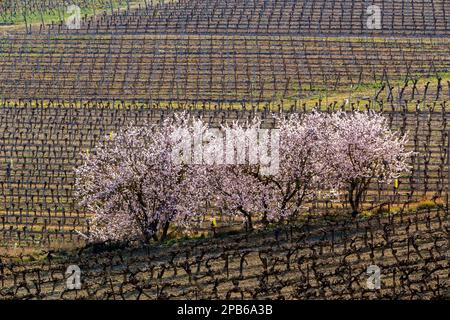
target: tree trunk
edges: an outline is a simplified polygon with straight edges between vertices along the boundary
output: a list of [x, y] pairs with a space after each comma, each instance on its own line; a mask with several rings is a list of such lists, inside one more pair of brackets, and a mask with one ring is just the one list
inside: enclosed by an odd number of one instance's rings
[[250, 233], [253, 229], [253, 225], [252, 221], [251, 214], [250, 214], [245, 210], [241, 207], [239, 207], [238, 210], [243, 214], [247, 221], [246, 224], [247, 226], [247, 230], [245, 231], [250, 231]]
[[167, 220], [164, 225], [162, 234], [160, 238], [160, 242], [164, 241], [166, 239], [168, 231], [168, 229], [170, 225], [170, 224]]
[[247, 214], [247, 221], [248, 231], [251, 232], [253, 231], [253, 227], [252, 218], [250, 214]]
[[147, 231], [149, 230], [145, 230], [141, 232], [143, 233], [142, 234], [144, 239], [143, 239], [146, 244], [150, 243], [152, 239], [156, 241], [157, 241], [157, 237], [156, 233]]
[[359, 203], [358, 196], [355, 196], [354, 193], [357, 188], [357, 183], [351, 183], [349, 189], [348, 195], [349, 199], [349, 203], [351, 207], [352, 211], [352, 217], [356, 217], [358, 215], [359, 211]]
[[265, 212], [264, 211], [263, 216], [261, 221], [264, 226], [268, 226], [269, 223], [267, 217], [267, 212]]

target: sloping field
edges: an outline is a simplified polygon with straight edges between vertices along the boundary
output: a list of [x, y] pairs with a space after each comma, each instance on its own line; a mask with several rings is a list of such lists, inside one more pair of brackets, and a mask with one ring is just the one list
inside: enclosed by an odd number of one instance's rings
[[[449, 118], [450, 88], [450, 16], [448, 0], [376, 0], [372, 2], [351, 0], [185, 0], [175, 1], [79, 0], [69, 3], [80, 6], [81, 26], [77, 29], [67, 28], [67, 0], [24, 1], [0, 0], [0, 299], [252, 299], [449, 299], [448, 241], [449, 237], [448, 211], [450, 144]], [[267, 128], [273, 128], [276, 113], [306, 113], [313, 109], [328, 111], [376, 110], [384, 113], [391, 128], [409, 136], [407, 149], [416, 152], [410, 160], [412, 172], [402, 175], [393, 185], [372, 183], [364, 199], [364, 215], [351, 219], [346, 201], [310, 201], [296, 223], [282, 223], [248, 233], [242, 233], [242, 221], [219, 219], [218, 237], [211, 237], [209, 221], [192, 233], [189, 239], [172, 238], [169, 242], [148, 244], [126, 243], [88, 244], [85, 239], [90, 229], [90, 216], [74, 199], [75, 168], [81, 164], [81, 152], [90, 152], [98, 144], [130, 124], [138, 126], [160, 122], [180, 111], [203, 118], [213, 127], [228, 121], [244, 121], [259, 115]], [[82, 289], [67, 290], [66, 271], [70, 265], [78, 265], [83, 272]], [[381, 268], [382, 289], [370, 290], [367, 286], [367, 268], [373, 264]], [[208, 233], [207, 238], [198, 239], [199, 233]]]
[[[192, 241], [170, 247], [133, 248], [106, 252], [80, 252], [78, 256], [64, 257], [49, 254], [40, 261], [30, 262], [9, 262], [5, 258], [1, 273], [0, 298], [79, 299], [310, 299], [388, 299], [441, 299], [447, 297], [449, 292], [448, 271], [448, 214], [441, 209], [356, 221], [327, 221], [323, 218], [306, 220], [302, 224], [248, 235], [229, 236], [222, 239], [215, 239]], [[83, 286], [81, 290], [70, 291], [65, 288], [65, 273], [68, 265], [78, 265], [82, 271]], [[382, 272], [382, 289], [373, 291], [366, 287], [368, 265], [378, 265]], [[25, 256], [21, 259], [29, 261], [30, 257]]]
[[[171, 115], [174, 110], [159, 110], [140, 106], [128, 107], [108, 107], [97, 104], [89, 104], [84, 106], [68, 105], [64, 107], [57, 104], [49, 107], [35, 106], [24, 106], [18, 107], [7, 103], [0, 108], [3, 134], [1, 142], [0, 158], [4, 167], [0, 173], [2, 196], [0, 204], [0, 229], [4, 238], [12, 242], [35, 243], [44, 243], [82, 240], [74, 230], [87, 231], [86, 214], [78, 208], [73, 197], [75, 167], [81, 164], [81, 153], [93, 149], [97, 142], [107, 138], [128, 124], [143, 125], [148, 121], [155, 122]], [[449, 112], [442, 102], [441, 108], [410, 111], [401, 110], [385, 112], [392, 122], [392, 127], [404, 132], [409, 132], [409, 148], [419, 153], [412, 161], [413, 171], [399, 180], [399, 189], [395, 191], [392, 185], [372, 185], [371, 192], [365, 200], [369, 204], [416, 201], [432, 196], [443, 197], [448, 193], [448, 130]], [[208, 118], [212, 125], [235, 119], [242, 120], [252, 116], [253, 112], [219, 110], [215, 111], [198, 111], [190, 112]], [[267, 119], [267, 126], [273, 125], [273, 118], [269, 112], [261, 112], [260, 116]]]
[[[212, 34], [267, 35], [345, 36], [362, 35], [443, 37], [450, 35], [450, 21], [448, 17], [448, 5], [445, 0], [420, 1], [404, 0], [376, 0], [369, 3], [356, 0], [339, 0], [335, 1], [319, 0], [312, 1], [304, 0], [299, 1], [293, 0], [214, 0], [205, 2], [201, 0], [183, 0], [181, 1], [146, 1], [147, 5], [129, 12], [117, 12], [99, 17], [92, 17], [84, 21], [81, 31], [91, 33], [110, 33], [119, 34], [123, 33], [188, 34]], [[371, 4], [379, 7], [383, 18], [379, 27], [368, 27], [367, 20], [374, 14], [370, 9]], [[64, 25], [53, 25], [51, 30], [65, 31]]]
[[52, 36], [32, 35], [15, 36], [2, 40], [0, 48], [0, 97], [7, 99], [93, 100], [98, 101], [116, 100], [135, 101], [166, 101], [189, 102], [209, 101], [217, 103], [250, 102], [265, 102], [306, 98], [318, 91], [335, 91], [363, 85], [371, 85], [388, 80], [414, 79], [447, 74], [450, 70], [450, 42], [446, 39], [424, 40], [415, 39], [331, 38], [316, 39], [312, 38], [270, 36], [206, 35], [77, 35]]

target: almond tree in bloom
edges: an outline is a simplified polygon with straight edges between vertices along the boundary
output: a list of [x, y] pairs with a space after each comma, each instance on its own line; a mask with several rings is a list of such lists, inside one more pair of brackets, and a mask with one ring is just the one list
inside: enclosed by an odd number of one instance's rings
[[[304, 116], [295, 115], [279, 118], [277, 132], [279, 139], [276, 146], [272, 145], [268, 140], [270, 136], [258, 134], [258, 129], [262, 126], [260, 119], [255, 119], [250, 123], [241, 124], [237, 123], [222, 127], [223, 131], [230, 133], [236, 137], [236, 142], [246, 153], [246, 163], [240, 163], [230, 164], [223, 166], [213, 166], [209, 168], [209, 187], [213, 189], [216, 205], [237, 216], [241, 215], [245, 220], [249, 230], [253, 228], [254, 217], [258, 217], [264, 223], [289, 219], [295, 219], [301, 212], [306, 210], [304, 203], [314, 197], [321, 186], [325, 185], [328, 167], [323, 159], [322, 143], [320, 143], [321, 132], [326, 125], [322, 114], [316, 112]], [[278, 165], [278, 170], [267, 173], [261, 167], [271, 161], [276, 161]], [[238, 157], [234, 149], [226, 149], [226, 158], [233, 158], [227, 154], [235, 152], [234, 157]], [[261, 147], [271, 145], [270, 152]], [[247, 139], [252, 136], [258, 139]], [[217, 143], [223, 143], [218, 138]]]
[[279, 119], [280, 137], [280, 169], [278, 173], [268, 178], [276, 195], [277, 205], [274, 209], [277, 216], [294, 219], [303, 211], [305, 211], [304, 203], [316, 197], [320, 189], [329, 185], [328, 165], [323, 157], [324, 151], [324, 145], [321, 140], [323, 131], [326, 130], [328, 124], [326, 115], [318, 112], [311, 112], [313, 113], [301, 115], [295, 114]]
[[347, 113], [339, 112], [331, 115], [329, 121], [328, 130], [323, 131], [322, 138], [324, 157], [330, 167], [329, 176], [337, 188], [345, 190], [348, 202], [351, 207], [353, 216], [357, 215], [360, 209], [363, 198], [371, 182], [376, 181], [383, 183], [391, 183], [393, 179], [397, 178], [404, 172], [409, 170], [408, 160], [413, 153], [406, 151], [407, 136], [391, 131], [384, 116], [378, 113], [372, 112], [357, 112]]
[[164, 121], [160, 124], [151, 124], [141, 127], [129, 127], [102, 143], [90, 154], [84, 154], [84, 164], [76, 170], [76, 186], [80, 204], [93, 214], [91, 236], [92, 240], [110, 240], [141, 239], [147, 242], [152, 239], [156, 241], [165, 240], [171, 224], [187, 228], [194, 222], [195, 209], [199, 206], [196, 183], [196, 167], [173, 159], [175, 146], [178, 145], [176, 131], [188, 127], [189, 120], [183, 120], [183, 114], [173, 119]]
[[254, 175], [258, 170], [258, 166], [244, 165], [218, 165], [209, 167], [206, 171], [208, 184], [207, 189], [211, 196], [211, 203], [215, 206], [221, 209], [224, 214], [243, 218], [247, 230], [253, 230], [255, 219], [267, 221], [266, 217], [271, 214], [269, 206], [273, 195], [269, 185], [260, 180], [258, 175]]
[[142, 239], [146, 241], [165, 239], [171, 225], [187, 230], [205, 215], [209, 206], [219, 208], [226, 214], [242, 218], [249, 230], [253, 229], [255, 221], [266, 223], [294, 220], [308, 208], [304, 205], [309, 201], [338, 190], [345, 192], [354, 217], [359, 212], [364, 195], [372, 181], [389, 182], [410, 168], [407, 163], [411, 153], [406, 151], [406, 136], [391, 131], [383, 116], [374, 112], [332, 113], [313, 112], [308, 114], [277, 117], [276, 130], [262, 130], [263, 122], [257, 118], [245, 123], [224, 124], [220, 129], [212, 130], [200, 119], [193, 119], [181, 114], [156, 125], [149, 125], [139, 128], [131, 126], [98, 146], [91, 155], [84, 154], [84, 163], [76, 172], [77, 193], [82, 205], [93, 214], [92, 238], [102, 240]]
[[210, 155], [212, 159], [205, 163], [205, 184], [203, 190], [210, 196], [211, 204], [219, 208], [224, 214], [243, 218], [247, 230], [253, 230], [254, 219], [263, 220], [269, 215], [269, 207], [273, 193], [266, 181], [261, 178], [261, 164], [265, 164], [259, 145], [265, 145], [269, 143], [267, 135], [263, 135], [260, 130], [261, 122], [257, 117], [251, 121], [242, 124], [237, 122], [222, 125], [216, 133], [208, 139], [204, 149], [205, 154]]

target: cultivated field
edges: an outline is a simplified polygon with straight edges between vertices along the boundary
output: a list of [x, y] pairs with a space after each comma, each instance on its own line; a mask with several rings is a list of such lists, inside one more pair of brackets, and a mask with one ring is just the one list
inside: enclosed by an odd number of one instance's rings
[[[368, 28], [369, 15], [365, 1], [224, 0], [138, 1], [80, 0], [0, 1], [0, 299], [264, 299], [449, 299], [448, 232], [450, 117], [450, 12], [445, 0], [415, 1], [373, 0], [381, 11], [381, 28]], [[351, 219], [349, 204], [343, 197], [332, 201], [321, 198], [308, 200], [298, 220], [267, 225], [257, 220], [255, 232], [244, 232], [241, 218], [217, 215], [217, 233], [214, 238], [210, 221], [215, 212], [201, 217], [204, 222], [188, 233], [173, 229], [164, 243], [117, 242], [91, 243], [86, 239], [92, 228], [92, 214], [76, 199], [76, 170], [84, 161], [81, 153], [90, 154], [100, 142], [110, 140], [130, 123], [138, 127], [167, 120], [182, 111], [201, 118], [213, 128], [234, 121], [242, 123], [258, 115], [266, 128], [276, 128], [278, 115], [309, 114], [314, 110], [326, 113], [368, 111], [383, 112], [390, 128], [408, 136], [406, 150], [415, 152], [408, 162], [412, 169], [390, 183], [372, 181], [365, 192], [360, 216]], [[77, 264], [83, 272], [82, 289], [66, 289], [66, 268]], [[367, 267], [374, 264], [382, 268], [382, 289], [374, 290], [366, 288]], [[69, 4], [80, 6], [80, 27], [73, 29], [66, 25]]]

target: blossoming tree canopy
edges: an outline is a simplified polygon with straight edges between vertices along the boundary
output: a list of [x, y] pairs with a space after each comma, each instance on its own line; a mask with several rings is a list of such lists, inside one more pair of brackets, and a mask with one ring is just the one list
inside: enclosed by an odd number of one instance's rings
[[255, 219], [262, 222], [295, 220], [298, 215], [306, 210], [305, 205], [311, 200], [337, 190], [346, 193], [353, 215], [357, 214], [370, 183], [375, 181], [388, 183], [409, 169], [408, 160], [412, 153], [406, 150], [406, 136], [392, 131], [381, 114], [371, 112], [331, 113], [312, 112], [308, 114], [277, 117], [276, 128], [269, 133], [261, 130], [262, 122], [258, 117], [246, 123], [223, 124], [218, 130], [222, 134], [215, 134], [202, 119], [189, 118], [184, 114], [175, 115], [173, 119], [140, 127], [131, 126], [100, 143], [92, 153], [84, 154], [84, 164], [76, 170], [76, 186], [80, 204], [93, 214], [91, 235], [93, 239], [106, 240], [141, 239], [145, 241], [166, 239], [170, 225], [187, 229], [196, 224], [207, 212], [206, 207], [220, 208], [225, 214], [242, 217], [248, 228], [252, 230]]
[[131, 126], [115, 135], [114, 139], [105, 141], [97, 146], [93, 153], [84, 155], [84, 164], [76, 170], [76, 180], [77, 194], [80, 199], [80, 204], [93, 214], [91, 235], [92, 239], [105, 240], [118, 240], [142, 238], [146, 241], [164, 239], [171, 223], [181, 226], [188, 227], [192, 222], [197, 192], [195, 174], [196, 166], [188, 166], [172, 159], [174, 147], [178, 142], [171, 133], [186, 125], [188, 121], [178, 117], [173, 120], [167, 120], [160, 124], [151, 124], [141, 127], [135, 127]]
[[[252, 218], [257, 215], [263, 223], [293, 219], [305, 209], [304, 202], [312, 199], [327, 178], [321, 149], [324, 145], [319, 142], [321, 129], [324, 116], [318, 113], [304, 115], [294, 115], [278, 118], [277, 133], [278, 138], [276, 146], [272, 145], [271, 151], [267, 156], [273, 162], [277, 157], [278, 169], [267, 174], [261, 170], [261, 162], [225, 166], [211, 169], [213, 181], [210, 185], [214, 187], [216, 192], [216, 197], [220, 202], [221, 207], [226, 208], [232, 213], [243, 216], [246, 220], [248, 226], [252, 229]], [[261, 120], [245, 124], [234, 123], [226, 128], [243, 139], [245, 128], [253, 130], [261, 126]], [[269, 135], [264, 135], [264, 139]]]
[[374, 181], [389, 183], [394, 179], [399, 177], [401, 173], [409, 170], [408, 160], [413, 153], [406, 150], [407, 136], [391, 130], [388, 125], [385, 117], [378, 113], [372, 112], [356, 112], [348, 113], [338, 112], [330, 116], [327, 135], [328, 140], [323, 142], [325, 146], [325, 158], [330, 167], [330, 176], [337, 188], [346, 190], [348, 199], [353, 215], [357, 214], [361, 204], [362, 198], [370, 183]]

